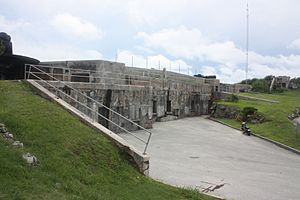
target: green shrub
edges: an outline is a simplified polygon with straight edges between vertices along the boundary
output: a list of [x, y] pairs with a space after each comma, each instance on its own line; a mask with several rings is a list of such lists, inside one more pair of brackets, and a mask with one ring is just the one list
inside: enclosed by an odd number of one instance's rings
[[239, 97], [236, 95], [232, 94], [228, 96], [226, 96], [225, 101], [228, 102], [235, 102], [235, 103], [239, 101]]
[[253, 116], [256, 114], [258, 109], [257, 109], [254, 107], [245, 107], [241, 110], [240, 114], [243, 121], [247, 121]]
[[263, 93], [269, 92], [269, 89], [270, 81], [269, 81], [262, 79], [257, 79], [259, 80], [255, 80], [252, 84], [252, 90], [256, 92], [265, 92]]

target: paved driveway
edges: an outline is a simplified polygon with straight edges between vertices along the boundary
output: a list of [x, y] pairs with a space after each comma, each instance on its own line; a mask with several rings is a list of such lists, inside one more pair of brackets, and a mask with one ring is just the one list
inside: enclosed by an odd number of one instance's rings
[[[153, 134], [148, 150], [150, 157], [150, 176], [155, 179], [172, 185], [196, 187], [200, 190], [228, 199], [243, 200], [280, 200], [284, 199], [293, 200], [300, 200], [300, 156], [290, 152], [270, 143], [253, 136], [248, 137], [243, 135], [238, 131], [210, 120], [198, 117], [166, 122], [156, 122], [152, 130]], [[121, 134], [121, 136], [142, 150], [142, 145], [133, 137], [127, 134]], [[136, 134], [143, 136], [141, 132], [137, 131]]]

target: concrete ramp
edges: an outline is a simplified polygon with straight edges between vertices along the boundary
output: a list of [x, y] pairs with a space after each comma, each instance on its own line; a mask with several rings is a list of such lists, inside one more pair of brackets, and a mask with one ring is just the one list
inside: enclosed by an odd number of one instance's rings
[[[266, 200], [280, 200], [284, 199], [295, 200], [300, 198], [300, 156], [279, 147], [273, 144], [255, 137], [249, 136], [245, 136], [236, 130], [204, 118], [198, 117], [158, 123], [154, 124], [152, 139], [148, 148], [148, 152], [151, 157], [150, 170], [150, 176], [156, 179], [169, 184], [180, 186], [190, 186], [199, 189], [200, 191], [234, 200], [251, 200], [255, 199]], [[122, 133], [122, 137], [139, 148], [137, 141], [129, 135]]]

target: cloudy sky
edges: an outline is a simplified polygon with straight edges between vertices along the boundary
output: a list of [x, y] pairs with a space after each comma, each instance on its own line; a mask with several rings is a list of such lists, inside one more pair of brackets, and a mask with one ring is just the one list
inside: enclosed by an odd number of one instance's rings
[[245, 80], [246, 48], [246, 4], [249, 3], [250, 15], [249, 77], [263, 77], [267, 75], [288, 75], [292, 77], [300, 76], [300, 0], [276, 0], [272, 1], [262, 0], [230, 0], [224, 1], [214, 0], [85, 0], [0, 0], [1, 9], [0, 14], [0, 30], [11, 34], [14, 47], [14, 53], [35, 57], [42, 61], [57, 60], [101, 59], [124, 62], [129, 66], [133, 65], [137, 67], [162, 68], [187, 74], [200, 73], [206, 75], [216, 74], [221, 81], [230, 83]]

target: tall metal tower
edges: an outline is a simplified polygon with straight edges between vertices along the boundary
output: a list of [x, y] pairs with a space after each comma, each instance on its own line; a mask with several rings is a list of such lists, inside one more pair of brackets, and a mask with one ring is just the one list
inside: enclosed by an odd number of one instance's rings
[[246, 15], [247, 24], [246, 27], [247, 25], [246, 30], [246, 64], [245, 68], [246, 78], [246, 85], [248, 82], [248, 74], [249, 58], [249, 51], [248, 53], [249, 49], [249, 9], [248, 4], [247, 2]]

